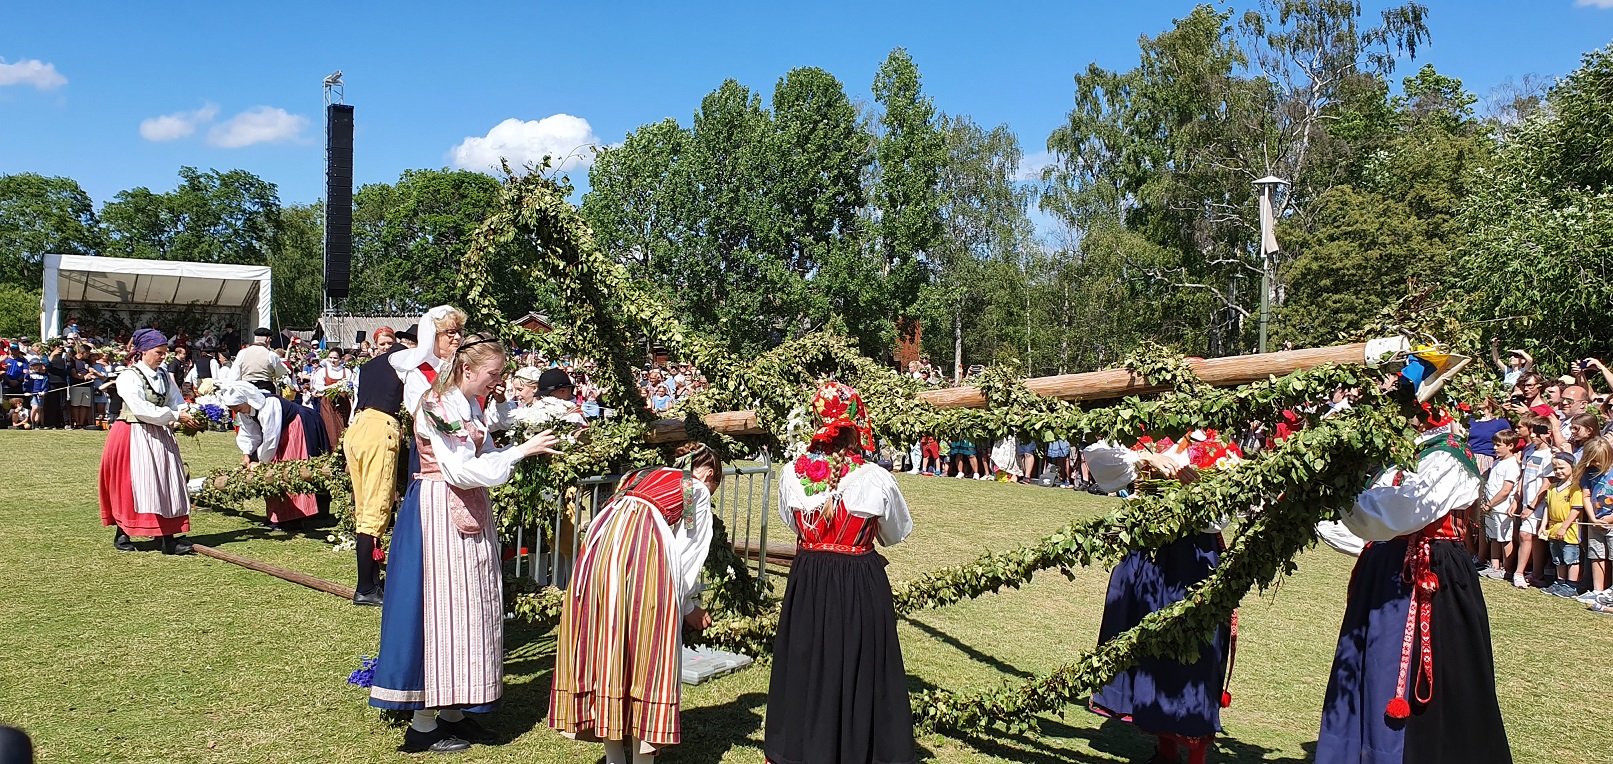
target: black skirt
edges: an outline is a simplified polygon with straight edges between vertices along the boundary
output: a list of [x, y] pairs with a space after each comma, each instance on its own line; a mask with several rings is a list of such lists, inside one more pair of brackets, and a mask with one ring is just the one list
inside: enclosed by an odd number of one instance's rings
[[[1431, 702], [1416, 702], [1409, 688], [1410, 716], [1402, 720], [1386, 715], [1387, 704], [1395, 697], [1411, 591], [1402, 574], [1407, 542], [1400, 539], [1370, 544], [1361, 554], [1350, 581], [1348, 601], [1325, 700], [1317, 753], [1317, 764], [1509, 764], [1512, 760], [1497, 699], [1489, 623], [1480, 583], [1463, 545], [1443, 539], [1431, 544], [1430, 566], [1439, 583], [1430, 614], [1433, 685]], [[1421, 646], [1419, 638], [1414, 644], [1412, 672]]]
[[910, 764], [916, 760], [910, 703], [885, 559], [876, 553], [856, 555], [800, 550], [792, 566], [782, 608], [769, 690], [764, 750], [771, 764]]

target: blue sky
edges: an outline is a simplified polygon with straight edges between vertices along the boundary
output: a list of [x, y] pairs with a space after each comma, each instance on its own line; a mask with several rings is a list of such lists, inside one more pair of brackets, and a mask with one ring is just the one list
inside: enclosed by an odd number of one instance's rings
[[[591, 141], [613, 143], [640, 124], [671, 116], [687, 124], [701, 97], [731, 76], [765, 95], [792, 66], [817, 65], [840, 77], [852, 98], [867, 100], [874, 71], [893, 46], [909, 48], [939, 109], [987, 124], [1008, 123], [1033, 155], [1070, 107], [1073, 75], [1089, 63], [1128, 68], [1136, 62], [1138, 35], [1158, 33], [1193, 7], [1187, 2], [769, 3], [505, 3], [321, 2], [235, 3], [19, 2], [0, 5], [0, 174], [26, 171], [77, 178], [99, 204], [129, 186], [171, 189], [181, 165], [250, 171], [276, 183], [285, 203], [318, 200], [322, 183], [321, 78], [339, 68], [346, 72], [347, 100], [356, 107], [356, 183], [392, 181], [407, 167], [481, 166], [500, 153], [567, 152]], [[1613, 41], [1613, 0], [1532, 0], [1525, 2], [1428, 0], [1433, 41], [1419, 56], [1481, 95], [1497, 83], [1529, 73], [1556, 77], [1575, 68], [1581, 54]], [[580, 165], [570, 172], [580, 185], [587, 175]], [[1370, 14], [1388, 4], [1365, 0]]]

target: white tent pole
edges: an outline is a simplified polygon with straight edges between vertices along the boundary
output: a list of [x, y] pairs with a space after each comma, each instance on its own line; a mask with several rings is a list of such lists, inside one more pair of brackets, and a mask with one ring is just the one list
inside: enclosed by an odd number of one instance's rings
[[40, 340], [44, 340], [57, 336], [59, 323], [58, 309], [59, 293], [59, 268], [62, 255], [57, 254], [46, 254], [44, 258], [44, 274], [42, 288]]

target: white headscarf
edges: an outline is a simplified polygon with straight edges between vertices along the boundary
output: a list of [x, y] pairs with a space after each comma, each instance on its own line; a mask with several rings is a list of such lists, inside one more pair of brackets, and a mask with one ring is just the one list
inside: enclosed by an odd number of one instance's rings
[[399, 372], [400, 376], [419, 367], [423, 363], [430, 362], [434, 368], [440, 365], [444, 359], [439, 358], [435, 353], [436, 321], [448, 316], [453, 306], [441, 305], [430, 309], [419, 320], [416, 331], [417, 337], [416, 347], [391, 355], [392, 367]]
[[217, 385], [214, 393], [224, 406], [232, 408], [239, 405], [248, 404], [255, 410], [261, 408], [267, 400], [264, 392], [251, 383], [236, 381], [227, 381]]

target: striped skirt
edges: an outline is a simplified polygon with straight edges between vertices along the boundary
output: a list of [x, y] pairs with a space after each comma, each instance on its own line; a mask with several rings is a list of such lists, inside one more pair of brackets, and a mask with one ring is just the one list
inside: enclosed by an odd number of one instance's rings
[[667, 543], [651, 503], [632, 497], [615, 500], [593, 523], [576, 564], [562, 615], [548, 724], [568, 736], [582, 739], [622, 740], [631, 737], [649, 750], [679, 743], [681, 620], [675, 581], [669, 571]]
[[458, 708], [474, 712], [493, 711], [502, 695], [503, 657], [502, 563], [496, 527], [489, 522], [479, 534], [467, 536], [457, 531], [450, 517], [446, 483], [437, 479], [415, 479], [401, 505], [389, 549], [379, 657], [370, 699], [371, 706], [393, 709]]

